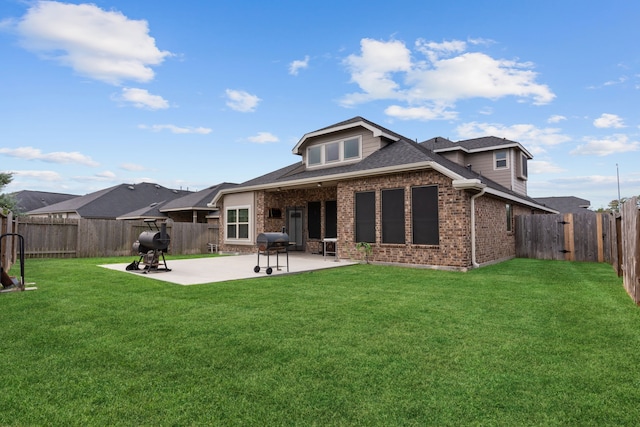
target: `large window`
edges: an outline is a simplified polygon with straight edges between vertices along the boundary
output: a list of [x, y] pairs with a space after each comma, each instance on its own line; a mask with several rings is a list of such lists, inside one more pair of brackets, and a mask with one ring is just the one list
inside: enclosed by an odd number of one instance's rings
[[345, 139], [312, 146], [307, 149], [307, 166], [319, 166], [327, 164], [336, 163], [347, 161], [356, 160], [361, 158], [361, 137], [353, 137]]
[[435, 245], [439, 244], [438, 195], [438, 186], [424, 186], [422, 187], [416, 187], [412, 188], [412, 231], [414, 244]]
[[226, 209], [226, 238], [229, 240], [249, 240], [249, 207], [231, 207]]
[[371, 191], [372, 192], [359, 192], [355, 194], [355, 238], [356, 242], [365, 242], [374, 243], [376, 238], [375, 231], [375, 192]]
[[382, 200], [382, 243], [405, 243], [405, 220], [404, 197], [404, 189], [392, 189], [390, 190], [382, 190], [381, 194]]

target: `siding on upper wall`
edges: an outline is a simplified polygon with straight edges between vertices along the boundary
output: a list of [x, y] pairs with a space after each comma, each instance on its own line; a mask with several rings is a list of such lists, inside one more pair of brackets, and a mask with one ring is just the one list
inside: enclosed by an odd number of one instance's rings
[[472, 165], [472, 169], [482, 175], [500, 184], [506, 188], [524, 195], [527, 194], [526, 180], [518, 179], [519, 158], [521, 151], [509, 147], [507, 156], [508, 160], [508, 167], [503, 169], [494, 169], [494, 151], [483, 152], [466, 155], [466, 159], [467, 163]]
[[[310, 142], [304, 144], [301, 149], [304, 164], [306, 161], [307, 149], [312, 146], [348, 139], [354, 137], [361, 136], [362, 140], [362, 158], [364, 158], [388, 144], [379, 137], [374, 137], [372, 132], [363, 128], [355, 128], [314, 137]], [[334, 167], [340, 163], [333, 163], [324, 167]]]
[[467, 162], [466, 157], [464, 152], [457, 150], [459, 151], [452, 151], [440, 153], [442, 156], [460, 165], [465, 166], [470, 162]]

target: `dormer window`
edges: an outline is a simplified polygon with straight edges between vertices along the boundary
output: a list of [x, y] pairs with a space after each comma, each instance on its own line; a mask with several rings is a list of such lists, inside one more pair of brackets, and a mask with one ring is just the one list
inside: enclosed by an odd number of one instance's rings
[[307, 157], [306, 162], [308, 167], [320, 166], [357, 160], [361, 159], [361, 136], [348, 138], [343, 140], [329, 142], [311, 146], [307, 148]]
[[495, 158], [494, 167], [496, 169], [503, 169], [508, 168], [508, 163], [507, 150], [499, 150], [501, 151], [496, 151], [494, 154], [494, 160]]

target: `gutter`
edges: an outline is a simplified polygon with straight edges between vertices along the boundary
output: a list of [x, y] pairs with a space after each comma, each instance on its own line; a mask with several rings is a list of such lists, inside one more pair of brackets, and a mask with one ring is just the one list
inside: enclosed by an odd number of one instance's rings
[[474, 268], [479, 268], [480, 266], [476, 259], [476, 229], [475, 225], [476, 221], [475, 206], [475, 199], [480, 197], [484, 195], [486, 190], [484, 187], [480, 192], [476, 194], [471, 197], [471, 258], [472, 264]]
[[466, 180], [453, 180], [453, 187], [458, 190], [479, 190], [479, 192], [473, 195], [470, 200], [471, 220], [471, 260], [473, 268], [478, 268], [480, 266], [476, 259], [476, 224], [475, 201], [478, 198], [482, 196], [486, 193], [486, 184], [484, 184], [478, 179], [470, 179]]

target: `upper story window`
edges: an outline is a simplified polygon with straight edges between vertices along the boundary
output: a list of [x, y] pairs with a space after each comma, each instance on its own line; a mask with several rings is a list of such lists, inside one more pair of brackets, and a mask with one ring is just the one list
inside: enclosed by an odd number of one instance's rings
[[507, 150], [499, 150], [501, 151], [496, 151], [494, 154], [494, 168], [497, 169], [501, 169], [508, 168], [508, 161]]
[[348, 161], [357, 160], [361, 158], [361, 137], [353, 137], [347, 139], [316, 145], [307, 148], [307, 166], [312, 167]]
[[526, 155], [522, 154], [520, 156], [520, 167], [518, 172], [518, 177], [526, 180], [528, 177], [528, 172], [527, 163], [528, 159], [527, 159]]

